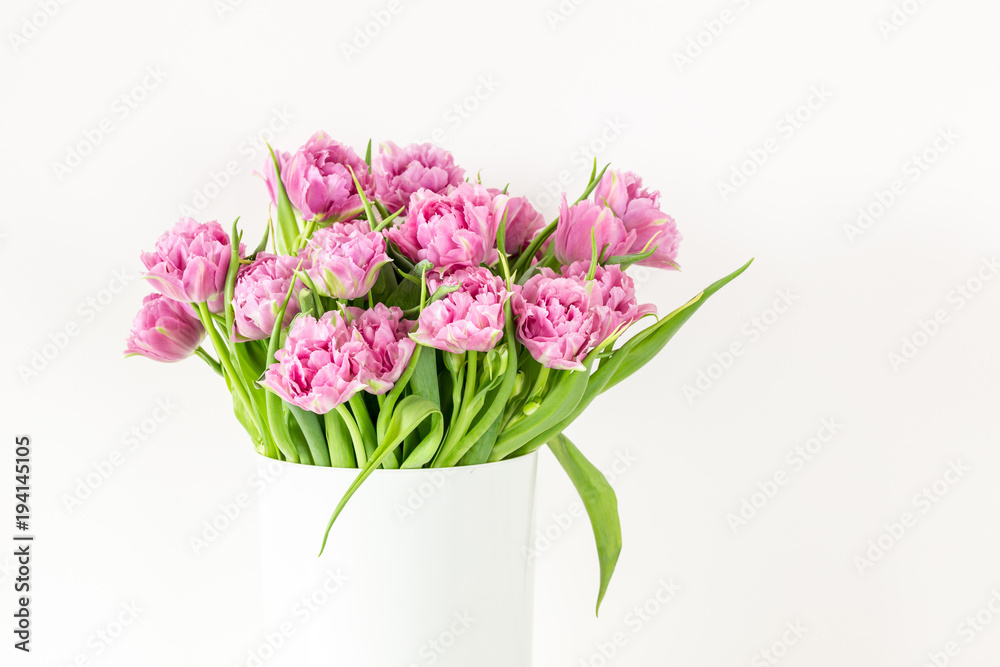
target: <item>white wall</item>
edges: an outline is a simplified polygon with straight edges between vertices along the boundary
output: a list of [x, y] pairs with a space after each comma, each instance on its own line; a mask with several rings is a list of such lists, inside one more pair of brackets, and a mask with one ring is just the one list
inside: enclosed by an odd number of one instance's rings
[[[586, 183], [583, 151], [637, 172], [659, 189], [683, 232], [682, 273], [639, 274], [641, 296], [667, 312], [753, 255], [753, 268], [707, 304], [652, 365], [592, 407], [569, 434], [598, 464], [632, 460], [616, 478], [626, 546], [599, 621], [592, 616], [598, 569], [587, 522], [578, 518], [564, 531], [552, 517], [569, 511], [575, 494], [550, 457], [543, 459], [538, 526], [559, 534], [538, 558], [537, 665], [603, 665], [600, 647], [620, 631], [625, 640], [608, 665], [761, 665], [790, 622], [807, 628], [779, 662], [790, 667], [921, 665], [954, 641], [952, 665], [994, 665], [1000, 657], [1000, 618], [973, 633], [966, 624], [1000, 589], [997, 308], [1000, 303], [996, 190], [999, 100], [996, 2], [968, 2], [621, 1], [471, 3], [445, 0], [288, 3], [228, 0], [65, 3], [23, 44], [10, 41], [46, 2], [7, 0], [2, 23], [4, 216], [0, 221], [0, 269], [6, 289], [3, 438], [27, 432], [34, 441], [35, 650], [27, 659], [3, 645], [2, 664], [69, 665], [81, 654], [94, 665], [235, 665], [258, 638], [254, 503], [220, 538], [196, 555], [188, 542], [227, 503], [251, 491], [252, 449], [230, 414], [226, 391], [195, 361], [171, 367], [119, 356], [129, 324], [145, 292], [137, 255], [189, 205], [205, 204], [197, 217], [229, 223], [238, 214], [255, 236], [266, 216], [266, 192], [251, 173], [263, 159], [247, 138], [276, 125], [275, 145], [293, 149], [318, 128], [362, 148], [369, 137], [408, 142], [438, 134], [468, 170], [547, 204], [545, 185], [563, 179], [574, 194]], [[91, 497], [70, 512], [64, 497], [117, 449], [123, 457]], [[726, 519], [767, 480], [783, 471], [788, 480], [736, 531]], [[868, 568], [855, 560], [907, 511], [915, 522]], [[24, 380], [18, 369], [70, 324], [76, 332], [37, 375]], [[400, 10], [360, 53], [344, 56], [359, 27], [390, 6]], [[137, 620], [108, 647], [94, 635], [132, 601], [142, 607]], [[826, 419], [837, 431], [810, 461], [797, 464], [786, 455], [816, 434]], [[766, 162], [725, 198], [718, 189], [749, 156], [772, 148]], [[55, 167], [104, 120], [99, 144], [60, 180]], [[124, 440], [163, 400], [169, 417], [132, 450]], [[852, 235], [860, 207], [874, 207], [898, 179], [894, 201], [867, 229]], [[944, 476], [952, 461], [968, 468], [934, 504], [916, 497]], [[894, 13], [894, 3], [915, 13], [887, 35], [879, 24]], [[0, 462], [4, 516], [12, 503], [10, 463]], [[917, 355], [895, 368], [889, 356], [916, 337]], [[701, 395], [684, 396], [701, 371], [716, 376]], [[676, 61], [692, 39], [708, 45], [689, 64]], [[712, 365], [736, 342], [744, 351], [724, 370]], [[12, 611], [11, 578], [2, 573], [2, 616]], [[668, 603], [653, 603], [663, 580], [681, 588]], [[237, 173], [221, 190], [210, 185], [229, 162]], [[944, 321], [927, 337], [920, 326], [938, 314]], [[634, 608], [646, 604], [657, 613], [638, 623]], [[923, 170], [912, 161], [926, 151], [937, 160]], [[130, 109], [120, 96], [143, 96]]]

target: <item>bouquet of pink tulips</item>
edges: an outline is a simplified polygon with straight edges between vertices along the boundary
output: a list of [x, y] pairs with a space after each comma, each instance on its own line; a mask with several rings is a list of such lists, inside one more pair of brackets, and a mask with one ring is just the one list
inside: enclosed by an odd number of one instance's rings
[[[626, 271], [633, 264], [673, 270], [680, 238], [673, 219], [661, 211], [660, 196], [632, 172], [594, 169], [584, 193], [571, 205], [564, 196], [558, 217], [550, 223], [523, 197], [467, 180], [449, 152], [429, 144], [400, 147], [387, 141], [373, 157], [370, 143], [365, 157], [319, 132], [295, 153], [273, 152], [262, 172], [275, 212], [259, 245], [249, 252], [234, 221], [230, 235], [217, 223], [182, 219], [141, 256], [153, 289], [136, 317], [125, 352], [172, 363], [196, 354], [221, 376], [232, 394], [235, 413], [261, 455], [302, 464], [361, 469], [356, 481], [335, 510], [330, 525], [372, 470], [475, 465], [526, 455], [547, 444], [579, 490], [593, 523], [601, 566], [599, 607], [621, 548], [616, 498], [605, 478], [566, 437], [563, 431], [599, 396], [647, 363], [706, 299], [747, 267], [723, 278], [668, 315], [657, 319], [655, 306], [637, 303], [633, 282]], [[652, 323], [626, 340], [622, 334], [646, 316]], [[200, 346], [207, 335], [215, 354]]]

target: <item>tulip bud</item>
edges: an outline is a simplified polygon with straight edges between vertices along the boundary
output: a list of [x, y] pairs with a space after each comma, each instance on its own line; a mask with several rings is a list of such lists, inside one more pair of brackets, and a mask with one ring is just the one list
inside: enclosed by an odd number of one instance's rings
[[198, 348], [206, 333], [205, 329], [189, 305], [168, 298], [158, 294], [152, 294], [145, 297], [139, 313], [135, 316], [125, 351], [126, 355], [141, 355], [160, 362], [175, 362], [187, 358]]

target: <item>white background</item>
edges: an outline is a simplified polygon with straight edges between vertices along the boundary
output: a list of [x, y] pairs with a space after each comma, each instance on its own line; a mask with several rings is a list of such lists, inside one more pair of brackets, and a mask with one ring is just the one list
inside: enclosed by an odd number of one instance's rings
[[[620, 458], [633, 460], [616, 478], [626, 544], [599, 621], [593, 616], [597, 564], [587, 520], [558, 521], [575, 503], [574, 490], [547, 454], [540, 473], [539, 529], [555, 536], [538, 557], [536, 663], [541, 666], [761, 665], [790, 622], [806, 629], [778, 662], [788, 666], [921, 666], [952, 641], [959, 652], [947, 664], [994, 666], [1000, 661], [1000, 617], [970, 633], [966, 624], [1000, 589], [997, 308], [1000, 303], [996, 190], [1000, 60], [996, 37], [1000, 6], [990, 1], [908, 3], [890, 31], [894, 0], [657, 2], [595, 0], [558, 3], [403, 0], [386, 26], [353, 54], [344, 51], [387, 2], [344, 3], [189, 0], [153, 3], [100, 0], [60, 4], [48, 19], [34, 0], [6, 0], [1, 22], [4, 216], [0, 220], [0, 264], [4, 286], [3, 451], [12, 459], [14, 434], [30, 434], [34, 443], [34, 651], [27, 657], [10, 649], [11, 557], [1, 556], [3, 665], [237, 665], [258, 638], [255, 504], [197, 555], [189, 542], [226, 503], [251, 490], [252, 448], [231, 415], [226, 390], [197, 360], [173, 366], [120, 357], [126, 332], [145, 291], [137, 255], [190, 206], [227, 227], [240, 214], [251, 238], [261, 231], [268, 207], [254, 137], [273, 127], [273, 145], [292, 151], [318, 128], [362, 150], [369, 137], [407, 142], [438, 136], [468, 171], [557, 212], [545, 185], [576, 195], [585, 184], [590, 157], [636, 171], [659, 190], [684, 235], [680, 273], [639, 272], [640, 296], [667, 312], [753, 255], [752, 269], [709, 302], [652, 364], [594, 405], [569, 434], [602, 469]], [[817, 433], [824, 418], [841, 425], [818, 454], [798, 469], [785, 456]], [[780, 471], [788, 480], [735, 531], [730, 515]], [[89, 497], [70, 509], [67, 500], [116, 449], [123, 457]], [[131, 602], [143, 611], [109, 647], [94, 639]], [[849, 233], [861, 207], [873, 208], [898, 179], [895, 200], [860, 233]], [[952, 461], [968, 469], [932, 503], [913, 498], [945, 475]], [[0, 462], [0, 517], [12, 514], [12, 462]], [[916, 521], [896, 539], [882, 534], [907, 511]], [[719, 191], [736, 169], [752, 173], [727, 197]], [[654, 602], [663, 579], [681, 588], [669, 603]], [[760, 168], [745, 162], [770, 140], [774, 150]], [[625, 641], [605, 663], [600, 649], [620, 631]], [[124, 434], [145, 426], [152, 433], [130, 450]], [[881, 538], [884, 554], [869, 566], [859, 562]], [[168, 418], [151, 427], [158, 400], [171, 406]], [[237, 173], [220, 189], [215, 180], [231, 161]], [[59, 167], [76, 150], [88, 153], [67, 172]], [[634, 608], [646, 605], [655, 612], [637, 624]], [[43, 348], [52, 357], [25, 371]], [[743, 344], [741, 356], [724, 359], [733, 343]], [[905, 339], [919, 346], [901, 363]], [[782, 293], [792, 306], [771, 310]]]

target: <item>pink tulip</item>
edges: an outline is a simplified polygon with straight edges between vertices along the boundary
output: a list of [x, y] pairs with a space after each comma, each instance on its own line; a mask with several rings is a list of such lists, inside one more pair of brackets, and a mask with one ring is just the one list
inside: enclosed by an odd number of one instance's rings
[[411, 336], [414, 340], [423, 345], [455, 353], [470, 351], [486, 352], [494, 348], [503, 335], [505, 321], [503, 307], [510, 295], [502, 279], [484, 267], [461, 269], [443, 277], [438, 273], [428, 274], [428, 283], [432, 292], [442, 285], [460, 285], [459, 289], [426, 306], [419, 316], [417, 330]]
[[304, 250], [304, 254], [310, 265], [307, 272], [321, 294], [341, 299], [354, 299], [366, 295], [377, 280], [380, 267], [392, 260], [386, 253], [386, 244], [382, 233], [371, 232], [367, 221], [360, 221], [336, 223], [315, 232]]
[[549, 368], [568, 370], [585, 370], [584, 361], [590, 351], [644, 315], [655, 312], [655, 307], [636, 305], [633, 281], [617, 266], [597, 267], [593, 280], [586, 280], [588, 263], [578, 262], [564, 268], [564, 274], [560, 275], [546, 267], [515, 291], [512, 302], [518, 337], [535, 360]]
[[[272, 334], [278, 312], [285, 299], [296, 269], [302, 263], [303, 268], [308, 267], [308, 262], [294, 256], [276, 256], [266, 253], [260, 253], [254, 262], [239, 269], [233, 295], [234, 327], [233, 340], [257, 340], [268, 339]], [[281, 326], [286, 327], [300, 310], [294, 295], [288, 302]], [[299, 281], [299, 290], [303, 284]]]
[[627, 254], [635, 242], [637, 232], [627, 231], [623, 223], [610, 208], [585, 200], [569, 207], [564, 194], [559, 220], [553, 237], [555, 257], [562, 264], [569, 264], [578, 261], [590, 262], [592, 251], [595, 241], [601, 262], [612, 256]]
[[475, 267], [485, 263], [490, 265], [498, 261], [499, 257], [496, 247], [496, 237], [503, 211], [508, 199], [506, 195], [492, 196], [486, 188], [479, 184], [463, 183], [444, 195], [421, 189], [411, 197], [406, 218], [401, 225], [388, 230], [387, 237], [412, 261], [429, 260], [438, 271], [446, 273], [465, 267]]
[[373, 309], [346, 308], [348, 315], [351, 319], [350, 326], [357, 332], [368, 348], [364, 357], [363, 381], [366, 385], [365, 390], [376, 395], [383, 394], [390, 390], [398, 380], [409, 363], [417, 344], [407, 336], [415, 323], [403, 319], [403, 311], [397, 307], [388, 307], [378, 302]]
[[402, 310], [378, 304], [373, 310], [346, 308], [347, 318], [337, 311], [327, 312], [320, 320], [308, 315], [301, 315], [293, 322], [284, 346], [275, 353], [276, 362], [265, 371], [261, 384], [291, 404], [321, 414], [328, 412], [363, 390], [373, 394], [382, 394], [388, 391], [399, 378], [411, 359], [416, 344], [406, 336], [414, 323], [402, 319]]
[[366, 387], [361, 375], [363, 370], [362, 357], [368, 348], [358, 333], [350, 328], [344, 318], [337, 311], [329, 311], [319, 320], [309, 315], [301, 315], [293, 322], [284, 346], [275, 353], [276, 362], [266, 370], [260, 384], [268, 388], [288, 403], [319, 414], [327, 413]]
[[142, 307], [135, 317], [127, 342], [125, 355], [141, 355], [157, 361], [166, 362], [174, 362], [182, 360], [192, 355], [206, 335], [205, 329], [188, 304], [175, 301], [159, 294], [150, 294], [145, 297]]
[[659, 203], [660, 195], [659, 191], [642, 188], [642, 178], [629, 171], [607, 171], [593, 192], [595, 202], [606, 204], [623, 223], [626, 230], [636, 233], [636, 237], [628, 254], [637, 254], [646, 249], [655, 248], [655, 253], [638, 264], [665, 269], [677, 269], [676, 260], [678, 247], [682, 238], [672, 217], [662, 212]]
[[[534, 208], [526, 197], [509, 197], [505, 210], [506, 218], [505, 250], [509, 254], [517, 254], [526, 249], [532, 240], [546, 225], [544, 217]], [[501, 195], [501, 190], [494, 188], [490, 188], [489, 192], [494, 196]]]
[[407, 205], [412, 194], [422, 189], [438, 194], [445, 194], [450, 188], [458, 185], [463, 181], [464, 169], [455, 165], [451, 153], [430, 143], [414, 144], [401, 148], [392, 142], [384, 142], [373, 164], [375, 195], [390, 211], [394, 212]]
[[349, 168], [353, 170], [366, 196], [371, 198], [373, 191], [372, 178], [364, 161], [349, 147], [333, 140], [321, 132], [317, 132], [295, 153], [290, 157], [282, 169], [282, 179], [291, 202], [307, 220], [326, 221], [338, 221], [354, 219], [363, 211], [363, 205]]
[[278, 206], [278, 183], [281, 182], [281, 173], [284, 173], [287, 164], [291, 157], [290, 153], [282, 151], [275, 151], [275, 155], [281, 172], [277, 174], [270, 153], [268, 153], [261, 172], [254, 172], [256, 175], [261, 177], [265, 182], [271, 201], [274, 206]]
[[221, 312], [224, 288], [231, 257], [231, 239], [216, 221], [200, 224], [190, 218], [182, 218], [171, 230], [161, 235], [153, 252], [142, 252], [141, 259], [147, 270], [145, 277], [157, 291], [174, 300], [191, 303], [208, 302], [213, 312]]

